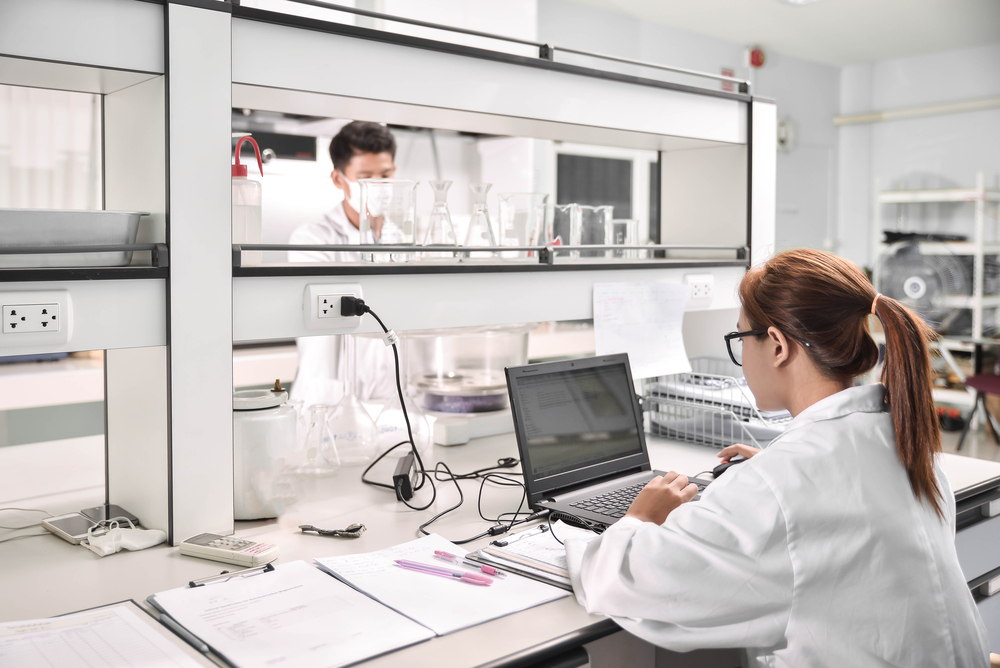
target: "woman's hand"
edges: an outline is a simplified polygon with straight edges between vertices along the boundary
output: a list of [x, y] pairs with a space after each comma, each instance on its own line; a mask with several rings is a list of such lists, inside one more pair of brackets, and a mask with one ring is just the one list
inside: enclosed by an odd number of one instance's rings
[[760, 449], [750, 446], [742, 444], [733, 444], [721, 450], [716, 456], [722, 458], [722, 463], [728, 463], [733, 457], [740, 456], [747, 460], [760, 452]]
[[633, 501], [625, 517], [632, 517], [645, 522], [653, 522], [659, 525], [663, 523], [671, 512], [685, 502], [689, 501], [695, 497], [698, 491], [697, 485], [689, 484], [687, 477], [672, 471], [662, 476], [655, 477], [643, 488]]

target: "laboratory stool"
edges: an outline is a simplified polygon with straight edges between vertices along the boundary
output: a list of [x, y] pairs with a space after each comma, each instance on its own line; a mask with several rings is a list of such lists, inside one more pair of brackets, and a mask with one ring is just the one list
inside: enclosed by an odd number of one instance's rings
[[958, 442], [956, 450], [960, 450], [977, 412], [981, 408], [992, 428], [994, 440], [1000, 445], [1000, 428], [988, 411], [985, 404], [985, 398], [987, 394], [1000, 395], [1000, 376], [992, 374], [977, 374], [968, 377], [965, 381], [965, 386], [976, 390], [976, 398], [971, 412]]

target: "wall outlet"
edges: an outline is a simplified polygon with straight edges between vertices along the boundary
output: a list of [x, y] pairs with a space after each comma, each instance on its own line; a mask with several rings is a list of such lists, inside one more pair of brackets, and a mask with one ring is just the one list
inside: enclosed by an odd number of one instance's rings
[[71, 300], [68, 291], [39, 291], [35, 292], [0, 292], [0, 315], [2, 322], [0, 329], [0, 347], [32, 347], [41, 346], [40, 352], [49, 345], [65, 343], [70, 339], [72, 320]]
[[342, 296], [353, 296], [357, 298], [363, 298], [360, 284], [333, 283], [335, 284], [310, 284], [306, 286], [303, 299], [303, 313], [306, 330], [331, 330], [350, 331], [358, 329], [361, 324], [361, 316], [343, 317], [340, 310], [341, 306], [340, 301]]
[[3, 305], [3, 317], [2, 330], [4, 334], [20, 334], [33, 332], [58, 331], [61, 325], [61, 319], [59, 315], [59, 304], [57, 303], [38, 304]]
[[713, 297], [714, 289], [714, 275], [709, 273], [707, 274], [685, 274], [684, 279], [685, 283], [691, 287], [690, 301], [703, 305], [710, 303]]

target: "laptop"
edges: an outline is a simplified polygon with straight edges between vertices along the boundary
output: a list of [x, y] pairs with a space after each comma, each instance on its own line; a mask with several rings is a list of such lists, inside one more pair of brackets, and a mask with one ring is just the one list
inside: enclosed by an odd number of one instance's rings
[[[510, 367], [505, 370], [515, 431], [528, 499], [532, 509], [565, 513], [604, 526], [612, 524], [623, 516], [634, 498], [646, 483], [664, 472], [652, 470], [644, 437], [643, 416], [634, 389], [627, 353], [608, 356]], [[690, 478], [699, 488], [699, 494], [709, 484], [709, 480]]]

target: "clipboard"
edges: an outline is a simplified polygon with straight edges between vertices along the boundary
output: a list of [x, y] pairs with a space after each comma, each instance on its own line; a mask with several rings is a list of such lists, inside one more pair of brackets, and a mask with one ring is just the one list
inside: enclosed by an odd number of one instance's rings
[[[193, 649], [236, 668], [281, 664], [299, 666], [346, 666], [433, 638], [432, 631], [303, 561], [295, 561], [275, 568], [273, 563], [189, 582], [187, 586], [150, 595], [146, 602], [160, 613], [160, 621]], [[303, 646], [302, 637], [310, 637], [308, 647]]]
[[[568, 591], [573, 592], [572, 585], [551, 577], [542, 570], [533, 570], [526, 564], [519, 564], [513, 560], [495, 560], [483, 555], [478, 552], [470, 552], [464, 556], [467, 559], [474, 562], [491, 566], [528, 578]], [[517, 557], [517, 555], [509, 555], [512, 557]]]

